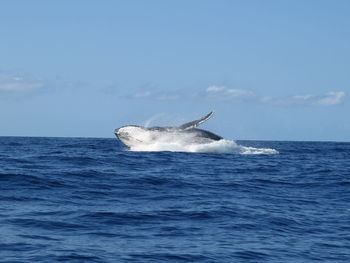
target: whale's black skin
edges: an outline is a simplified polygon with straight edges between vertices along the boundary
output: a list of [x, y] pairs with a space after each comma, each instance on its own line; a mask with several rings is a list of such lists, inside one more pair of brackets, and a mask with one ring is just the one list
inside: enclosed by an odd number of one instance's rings
[[213, 141], [217, 141], [223, 139], [222, 137], [206, 130], [195, 128], [202, 123], [210, 118], [214, 114], [212, 112], [198, 120], [187, 123], [177, 127], [152, 127], [148, 128], [141, 126], [133, 125], [129, 125], [118, 128], [114, 132], [116, 136], [122, 143], [128, 147], [130, 147], [141, 144], [148, 144], [154, 142], [162, 138], [170, 139], [180, 137], [186, 143], [208, 143]]

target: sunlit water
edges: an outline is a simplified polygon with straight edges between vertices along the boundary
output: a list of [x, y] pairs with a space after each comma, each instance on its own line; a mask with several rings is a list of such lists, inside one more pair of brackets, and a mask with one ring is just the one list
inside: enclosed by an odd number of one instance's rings
[[207, 145], [154, 145], [147, 149], [126, 149], [115, 139], [39, 138], [0, 137], [0, 262], [231, 262], [350, 262], [350, 143], [315, 142], [220, 141]]

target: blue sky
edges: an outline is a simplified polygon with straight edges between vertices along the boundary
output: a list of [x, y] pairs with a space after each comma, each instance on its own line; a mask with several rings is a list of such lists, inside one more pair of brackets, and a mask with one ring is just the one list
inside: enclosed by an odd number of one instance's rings
[[323, 140], [350, 141], [349, 103], [350, 85], [350, 1], [310, 1], [288, 1], [213, 1], [198, 0], [188, 1], [67, 1], [23, 1], [9, 0], [0, 2], [0, 136], [48, 136], [113, 137], [113, 129], [126, 124], [177, 125], [200, 117], [212, 110], [216, 111], [216, 116], [202, 126], [229, 139], [292, 140]]

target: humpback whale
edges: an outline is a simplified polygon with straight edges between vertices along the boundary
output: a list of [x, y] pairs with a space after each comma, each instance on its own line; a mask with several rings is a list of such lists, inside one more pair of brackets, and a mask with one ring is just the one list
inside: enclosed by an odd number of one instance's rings
[[115, 129], [114, 133], [119, 140], [125, 145], [130, 148], [142, 145], [148, 145], [153, 144], [159, 142], [170, 142], [175, 139], [176, 140], [181, 140], [182, 143], [195, 144], [203, 144], [221, 140], [224, 138], [211, 132], [201, 129], [195, 128], [206, 121], [212, 117], [214, 113], [210, 111], [210, 113], [203, 117], [197, 120], [189, 122], [179, 126], [169, 127], [151, 127], [149, 128], [141, 126], [131, 125], [123, 126], [119, 128]]

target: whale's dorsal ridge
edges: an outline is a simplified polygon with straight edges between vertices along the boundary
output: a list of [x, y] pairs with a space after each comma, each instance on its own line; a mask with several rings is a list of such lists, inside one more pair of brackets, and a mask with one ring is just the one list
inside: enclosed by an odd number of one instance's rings
[[186, 130], [194, 128], [198, 126], [206, 121], [212, 117], [214, 113], [212, 110], [210, 113], [203, 117], [197, 120], [190, 122], [184, 124], [178, 127], [178, 128], [182, 130]]

